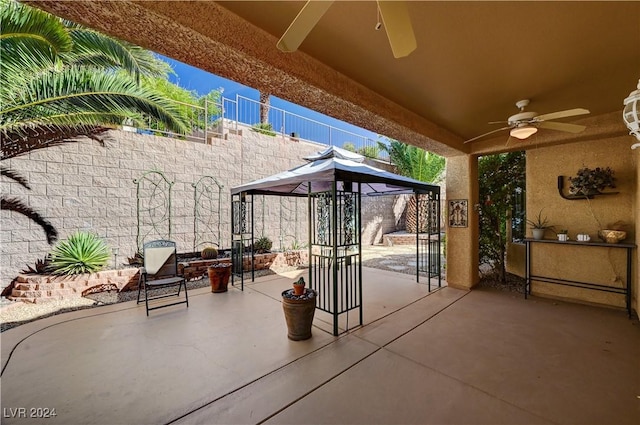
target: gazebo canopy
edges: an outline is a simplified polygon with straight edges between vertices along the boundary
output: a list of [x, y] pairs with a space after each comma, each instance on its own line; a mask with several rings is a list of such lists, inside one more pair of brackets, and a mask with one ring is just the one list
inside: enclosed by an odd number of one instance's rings
[[285, 196], [307, 196], [310, 184], [312, 192], [321, 192], [330, 190], [334, 181], [361, 183], [361, 193], [368, 195], [379, 195], [434, 191], [439, 192], [439, 187], [383, 170], [364, 163], [364, 156], [331, 145], [326, 150], [305, 158], [309, 163], [294, 168], [290, 170], [257, 180], [231, 189], [231, 195], [242, 193]]

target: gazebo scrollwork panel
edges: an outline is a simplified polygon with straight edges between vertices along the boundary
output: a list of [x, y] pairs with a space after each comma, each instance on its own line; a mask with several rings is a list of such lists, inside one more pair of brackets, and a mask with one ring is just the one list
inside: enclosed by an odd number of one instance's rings
[[[243, 289], [244, 283], [244, 267], [245, 259], [250, 258], [252, 281], [254, 277], [254, 255], [253, 251], [254, 233], [254, 195], [249, 196], [245, 193], [241, 193], [232, 195], [231, 204], [231, 220], [232, 238], [231, 245], [232, 273], [241, 277], [241, 289]], [[232, 278], [232, 286], [235, 282]]]
[[438, 277], [438, 287], [441, 287], [441, 249], [440, 226], [440, 211], [441, 205], [440, 198], [440, 194], [436, 192], [429, 192], [418, 196], [418, 204], [417, 213], [419, 220], [425, 220], [427, 223], [419, 223], [418, 228], [422, 228], [424, 232], [418, 233], [417, 237], [418, 249], [418, 259], [417, 263], [418, 273], [426, 273], [428, 280], [429, 290], [431, 290], [431, 278]]
[[360, 232], [360, 201], [359, 188], [352, 190], [356, 184], [337, 182], [335, 190], [310, 194], [309, 199], [311, 216], [309, 225], [310, 231], [310, 287], [318, 291], [317, 308], [333, 316], [334, 335], [339, 334], [339, 317], [344, 314], [346, 321], [344, 329], [348, 329], [349, 311], [359, 309], [359, 321], [362, 325], [362, 292], [361, 269]]

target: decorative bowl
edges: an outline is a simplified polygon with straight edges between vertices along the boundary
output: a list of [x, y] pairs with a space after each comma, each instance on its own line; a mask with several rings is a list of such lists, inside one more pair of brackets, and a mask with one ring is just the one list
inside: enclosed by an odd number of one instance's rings
[[605, 229], [598, 232], [599, 238], [608, 243], [618, 243], [626, 238], [626, 231], [612, 230]]

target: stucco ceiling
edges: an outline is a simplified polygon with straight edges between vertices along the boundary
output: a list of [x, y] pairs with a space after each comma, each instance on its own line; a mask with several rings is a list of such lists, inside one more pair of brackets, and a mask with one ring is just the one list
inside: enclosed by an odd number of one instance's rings
[[[635, 86], [640, 75], [640, 2], [407, 2], [419, 48], [406, 58], [394, 60], [384, 30], [376, 31], [376, 2], [335, 2], [301, 46], [301, 50], [387, 98], [467, 139], [496, 127], [487, 126], [488, 121], [503, 120], [517, 112], [515, 101], [526, 98], [532, 99], [531, 109], [541, 113], [583, 106], [596, 114], [622, 110], [622, 101]], [[305, 2], [221, 2], [223, 6], [278, 38], [282, 34]]]
[[[578, 107], [590, 109], [593, 115], [576, 121], [597, 125], [597, 117], [622, 111], [622, 101], [635, 87], [640, 76], [640, 2], [407, 2], [419, 47], [407, 58], [393, 59], [384, 29], [376, 32], [376, 3], [371, 1], [335, 2], [294, 54], [275, 50], [275, 43], [305, 3], [294, 1], [148, 2], [90, 2], [58, 2], [36, 1], [37, 6], [127, 39], [178, 59], [304, 105], [392, 136], [405, 135], [416, 144], [429, 147], [432, 140], [445, 146], [435, 150], [445, 154], [475, 150], [461, 141], [496, 128], [487, 122], [502, 120], [517, 112], [515, 102], [520, 99], [531, 98], [530, 110], [542, 113]], [[244, 73], [228, 59], [232, 56], [242, 63], [248, 57], [257, 58]], [[185, 53], [188, 46], [203, 37], [214, 44], [200, 43], [198, 50]], [[359, 114], [344, 112], [344, 105], [351, 105]], [[332, 108], [332, 101], [339, 98], [343, 107]], [[265, 78], [254, 74], [261, 71], [256, 64], [264, 66]], [[179, 37], [176, 25], [188, 31]], [[389, 122], [377, 122], [377, 116], [385, 116]], [[172, 31], [163, 33], [158, 24]], [[133, 17], [123, 16], [128, 9]]]

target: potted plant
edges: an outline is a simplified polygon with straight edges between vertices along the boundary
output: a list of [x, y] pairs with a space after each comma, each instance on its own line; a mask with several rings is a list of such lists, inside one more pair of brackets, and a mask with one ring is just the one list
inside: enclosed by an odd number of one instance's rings
[[[288, 338], [295, 341], [308, 339], [312, 336], [311, 331], [316, 305], [317, 292], [312, 289], [304, 289], [304, 280], [302, 277], [294, 283], [294, 288], [283, 291], [282, 296], [283, 309], [288, 330]], [[295, 285], [302, 286], [302, 294], [296, 296], [295, 289]]]
[[541, 215], [542, 211], [541, 209], [535, 220], [526, 220], [527, 224], [531, 227], [533, 238], [537, 240], [543, 239], [545, 233], [547, 229], [551, 229], [554, 227], [548, 224], [548, 218], [546, 217], [543, 219]]
[[564, 229], [561, 229], [557, 234], [558, 240], [561, 241], [567, 241], [568, 239], [568, 230]]
[[226, 292], [228, 289], [228, 284], [231, 272], [231, 263], [218, 263], [220, 264], [215, 264], [208, 267], [208, 276], [210, 281], [211, 289], [213, 293], [217, 293]]
[[299, 280], [293, 283], [294, 295], [299, 296], [303, 295], [304, 294], [305, 282], [303, 277], [302, 276]]
[[594, 169], [585, 167], [578, 170], [576, 177], [570, 177], [569, 179], [571, 184], [569, 190], [572, 195], [577, 195], [590, 196], [600, 194], [606, 188], [615, 188], [615, 183], [614, 172], [610, 167], [602, 168], [598, 167]]

